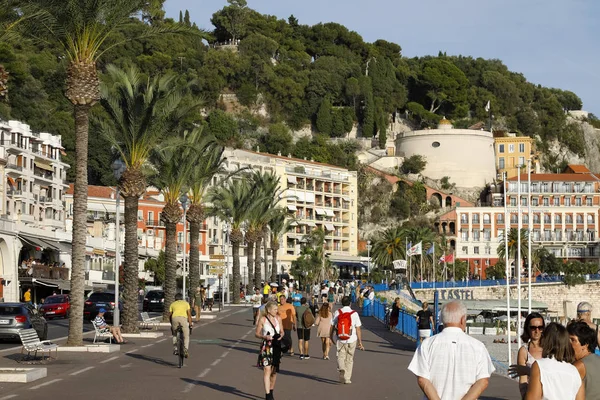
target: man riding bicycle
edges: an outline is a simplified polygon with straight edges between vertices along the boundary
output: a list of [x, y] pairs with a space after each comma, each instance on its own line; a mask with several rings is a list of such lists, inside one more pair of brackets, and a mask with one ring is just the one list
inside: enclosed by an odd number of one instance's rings
[[181, 325], [182, 327], [184, 339], [184, 356], [188, 359], [188, 353], [190, 332], [192, 325], [191, 307], [188, 302], [183, 300], [183, 294], [175, 294], [175, 301], [171, 304], [169, 317], [170, 319], [173, 337], [174, 354], [177, 355], [177, 336], [176, 334], [178, 326]]

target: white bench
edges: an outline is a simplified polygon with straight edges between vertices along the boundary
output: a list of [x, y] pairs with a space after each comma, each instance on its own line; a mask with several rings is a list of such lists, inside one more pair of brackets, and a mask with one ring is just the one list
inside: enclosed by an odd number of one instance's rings
[[25, 355], [23, 355], [23, 351], [26, 350], [28, 359], [33, 351], [34, 355], [34, 358], [37, 358], [37, 352], [42, 352], [42, 357], [44, 352], [48, 351], [48, 357], [50, 358], [52, 349], [56, 351], [56, 359], [58, 355], [58, 345], [47, 341], [40, 341], [37, 332], [32, 328], [28, 329], [23, 329], [19, 330], [19, 334], [22, 344], [21, 355], [22, 353], [22, 359], [25, 359]]
[[113, 334], [109, 331], [104, 331], [98, 328], [93, 320], [91, 322], [94, 328], [95, 332], [95, 334], [93, 342], [95, 344], [98, 338], [102, 338], [107, 337], [109, 338], [109, 343], [112, 344]]
[[156, 331], [157, 330], [160, 322], [157, 317], [150, 317], [148, 313], [147, 312], [143, 312], [140, 314], [142, 319], [140, 322], [140, 327], [142, 328], [149, 329], [152, 325]]

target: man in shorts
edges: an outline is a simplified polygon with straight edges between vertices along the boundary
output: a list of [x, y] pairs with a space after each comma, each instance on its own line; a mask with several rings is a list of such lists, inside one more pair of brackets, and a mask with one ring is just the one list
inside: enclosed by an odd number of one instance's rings
[[295, 308], [297, 321], [296, 325], [298, 340], [298, 347], [300, 355], [300, 360], [311, 359], [308, 353], [309, 349], [310, 331], [311, 333], [310, 327], [305, 327], [303, 317], [306, 310], [312, 313], [307, 303], [307, 299], [303, 296], [300, 301], [301, 305]]
[[433, 313], [429, 310], [427, 302], [423, 302], [423, 309], [417, 312], [416, 319], [418, 326], [420, 343], [426, 338], [430, 337], [431, 333], [431, 329], [434, 324], [433, 321]]
[[210, 287], [212, 286], [209, 284], [206, 289], [206, 306], [208, 307], [209, 311], [212, 311], [212, 309], [214, 302], [213, 295], [214, 297], [214, 289]]
[[184, 354], [185, 358], [188, 358], [188, 354], [190, 331], [192, 324], [191, 309], [189, 303], [183, 299], [183, 295], [180, 293], [175, 294], [175, 301], [170, 305], [169, 314], [169, 320], [170, 320], [173, 337], [174, 354], [178, 353], [176, 331], [179, 325], [181, 325], [183, 329], [184, 343]]
[[200, 314], [202, 302], [202, 297], [201, 288], [197, 287], [196, 291], [194, 294], [193, 301], [193, 305], [195, 313], [195, 320], [196, 322], [200, 320]]

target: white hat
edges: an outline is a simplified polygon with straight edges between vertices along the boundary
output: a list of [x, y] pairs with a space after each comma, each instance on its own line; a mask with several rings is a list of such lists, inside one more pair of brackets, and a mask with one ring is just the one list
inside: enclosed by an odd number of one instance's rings
[[276, 287], [280, 286], [276, 283], [274, 282], [269, 285], [272, 287], [278, 288]]

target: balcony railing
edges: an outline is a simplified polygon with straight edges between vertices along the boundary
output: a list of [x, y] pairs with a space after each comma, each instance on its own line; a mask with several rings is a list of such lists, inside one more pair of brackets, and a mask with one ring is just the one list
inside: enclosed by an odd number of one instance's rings
[[163, 221], [161, 220], [146, 220], [146, 221], [145, 225], [148, 226], [159, 227], [163, 227], [165, 226]]
[[9, 163], [7, 163], [6, 167], [7, 169], [11, 169], [19, 171], [22, 171], [23, 169], [23, 167], [15, 164]]
[[29, 277], [39, 279], [56, 279], [69, 280], [69, 269], [62, 267], [52, 267], [45, 265], [35, 265], [28, 268], [19, 268], [19, 277]]

